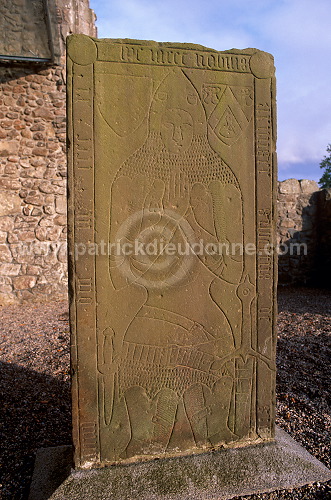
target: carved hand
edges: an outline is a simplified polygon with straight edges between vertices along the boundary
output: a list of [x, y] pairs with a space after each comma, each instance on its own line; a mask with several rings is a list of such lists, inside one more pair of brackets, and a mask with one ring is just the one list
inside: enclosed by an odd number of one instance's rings
[[187, 176], [184, 172], [172, 172], [169, 180], [166, 187], [163, 203], [164, 204], [164, 208], [175, 212], [179, 215], [184, 216], [189, 206], [189, 199], [190, 193], [189, 182]]

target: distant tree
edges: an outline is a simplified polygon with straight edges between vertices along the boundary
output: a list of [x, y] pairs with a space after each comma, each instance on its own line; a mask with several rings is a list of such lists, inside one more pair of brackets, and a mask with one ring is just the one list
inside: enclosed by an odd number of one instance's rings
[[331, 188], [331, 144], [329, 144], [326, 149], [329, 154], [328, 156], [324, 156], [324, 159], [321, 161], [320, 166], [321, 169], [325, 169], [323, 174], [319, 181], [321, 188]]

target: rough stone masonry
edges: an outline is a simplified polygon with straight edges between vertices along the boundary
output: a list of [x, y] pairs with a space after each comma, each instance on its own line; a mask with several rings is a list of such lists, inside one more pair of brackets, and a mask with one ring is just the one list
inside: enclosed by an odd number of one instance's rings
[[65, 54], [65, 36], [76, 31], [96, 36], [94, 12], [89, 9], [88, 0], [66, 1], [61, 0], [44, 2], [40, 0], [2, 0], [0, 7], [0, 24], [1, 28], [0, 51], [0, 206], [0, 304], [15, 303], [26, 300], [53, 300], [67, 298], [66, 213], [66, 163]]
[[252, 49], [218, 52], [198, 45], [97, 39], [75, 34], [68, 39], [68, 139], [70, 280], [73, 380], [73, 418], [76, 467], [86, 468], [120, 462], [193, 453], [221, 447], [235, 447], [274, 440], [275, 375], [275, 297], [277, 256], [264, 252], [264, 248], [275, 243], [276, 170], [275, 165], [275, 84], [272, 55]]

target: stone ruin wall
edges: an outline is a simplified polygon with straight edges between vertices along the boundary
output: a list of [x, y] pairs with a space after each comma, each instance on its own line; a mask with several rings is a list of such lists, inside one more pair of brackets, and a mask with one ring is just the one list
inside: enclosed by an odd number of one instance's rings
[[319, 278], [319, 284], [326, 288], [330, 288], [331, 284], [331, 188], [327, 189], [323, 189], [319, 194], [318, 209], [318, 246], [316, 254], [316, 261], [315, 266], [316, 274]]
[[[52, 21], [53, 62], [47, 64], [20, 62], [0, 61], [0, 267], [0, 304], [13, 303], [28, 300], [54, 300], [66, 298], [67, 292], [66, 219], [66, 138], [65, 37], [71, 33], [83, 33], [96, 37], [95, 16], [89, 7], [88, 0], [57, 0], [55, 4], [50, 1]], [[26, 29], [24, 37], [20, 31], [30, 24], [31, 8], [40, 9], [40, 0], [7, 0], [2, 2], [0, 9], [1, 23], [16, 32], [14, 39], [11, 32], [6, 41], [16, 39], [16, 45], [0, 43], [0, 54], [47, 56], [47, 51], [44, 46], [45, 36], [41, 24], [33, 25], [33, 30]], [[28, 46], [26, 38], [30, 33], [31, 38]]]
[[[0, 277], [0, 305], [30, 300], [45, 301], [67, 298], [66, 213], [66, 136], [64, 42], [66, 35], [75, 32], [96, 36], [95, 16], [87, 0], [58, 0], [51, 5], [50, 13], [54, 62], [46, 65], [0, 62]], [[278, 243], [285, 245], [292, 243], [307, 243], [308, 256], [283, 254], [279, 259], [279, 283], [284, 284], [310, 283], [317, 274], [327, 277], [323, 262], [330, 262], [331, 222], [331, 195], [324, 190], [320, 192], [315, 181], [289, 179], [278, 184]], [[0, 54], [9, 50], [26, 55], [33, 50], [37, 56], [47, 56], [45, 45], [45, 34], [39, 21], [33, 25], [29, 20], [32, 14], [23, 10], [27, 6], [39, 9], [41, 0], [7, 0], [2, 2], [0, 9], [2, 28], [9, 32], [12, 25], [16, 35], [7, 37], [7, 42], [0, 44]], [[22, 34], [23, 21], [29, 25], [29, 30]]]
[[[309, 281], [313, 271], [316, 248], [316, 227], [318, 211], [317, 208], [317, 193], [319, 189], [316, 181], [289, 179], [278, 183], [277, 207], [278, 211], [278, 218], [277, 233], [278, 243], [284, 251], [279, 257], [279, 270], [278, 275], [280, 284], [303, 283]], [[298, 256], [296, 250], [301, 243], [307, 245], [307, 255], [304, 255], [303, 248]], [[293, 249], [293, 255], [290, 254], [291, 245]]]
[[[318, 286], [330, 286], [331, 262], [330, 254], [331, 242], [331, 195], [330, 190], [320, 189], [315, 181], [289, 179], [278, 183], [278, 219], [277, 232], [278, 244], [286, 251], [280, 254], [278, 263], [279, 269], [278, 277], [280, 285], [293, 284], [306, 284]], [[298, 256], [295, 250], [302, 244], [306, 245], [306, 256], [302, 247]], [[292, 245], [293, 251], [292, 256], [288, 250]]]

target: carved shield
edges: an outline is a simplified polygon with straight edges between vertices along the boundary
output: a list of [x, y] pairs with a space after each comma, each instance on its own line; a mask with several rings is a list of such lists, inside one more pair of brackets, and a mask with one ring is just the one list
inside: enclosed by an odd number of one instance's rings
[[248, 119], [242, 110], [241, 106], [231, 90], [227, 87], [217, 104], [209, 119], [209, 125], [219, 140], [228, 145], [233, 144], [239, 137], [242, 132], [248, 124]]
[[147, 77], [130, 75], [112, 74], [98, 74], [95, 81], [101, 90], [97, 92], [97, 104], [98, 110], [111, 129], [120, 137], [124, 137], [129, 135], [139, 128], [145, 118], [147, 117], [151, 100], [152, 88], [151, 80]]

